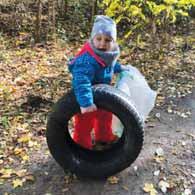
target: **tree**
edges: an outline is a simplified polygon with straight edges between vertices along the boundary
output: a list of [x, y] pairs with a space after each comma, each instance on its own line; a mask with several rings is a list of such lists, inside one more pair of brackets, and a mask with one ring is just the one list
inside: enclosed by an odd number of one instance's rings
[[93, 19], [97, 12], [97, 0], [93, 0], [92, 2], [92, 6], [91, 19], [91, 25], [93, 23]]
[[57, 5], [57, 1], [55, 0], [48, 0], [48, 15], [49, 27], [48, 25], [49, 29], [49, 33], [51, 34], [51, 39], [55, 40], [56, 38], [56, 10], [57, 6], [55, 5]]
[[59, 10], [59, 14], [61, 18], [63, 18], [67, 15], [68, 7], [68, 0], [58, 0], [57, 4], [58, 2], [58, 8], [57, 9]]
[[37, 10], [36, 15], [35, 30], [35, 35], [34, 39], [35, 37], [35, 42], [38, 43], [41, 41], [41, 22], [42, 8], [42, 4], [41, 0], [37, 0], [36, 4]]

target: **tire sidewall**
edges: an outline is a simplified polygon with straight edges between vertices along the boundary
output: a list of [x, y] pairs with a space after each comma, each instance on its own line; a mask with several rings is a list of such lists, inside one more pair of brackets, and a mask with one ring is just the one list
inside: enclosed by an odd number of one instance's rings
[[80, 176], [97, 178], [110, 176], [122, 170], [130, 165], [137, 157], [142, 147], [143, 141], [143, 123], [134, 106], [129, 101], [127, 96], [113, 87], [105, 85], [98, 85], [93, 87], [94, 102], [98, 108], [104, 109], [113, 113], [121, 120], [125, 128], [120, 143], [107, 151], [101, 152], [90, 151], [83, 148], [74, 143], [70, 136], [68, 128], [68, 122], [74, 114], [79, 113], [79, 106], [74, 95], [73, 91], [68, 92], [67, 94], [58, 101], [54, 107], [53, 111], [50, 115], [47, 126], [47, 134], [46, 134], [48, 146], [51, 153], [54, 158], [64, 169], [68, 169]]

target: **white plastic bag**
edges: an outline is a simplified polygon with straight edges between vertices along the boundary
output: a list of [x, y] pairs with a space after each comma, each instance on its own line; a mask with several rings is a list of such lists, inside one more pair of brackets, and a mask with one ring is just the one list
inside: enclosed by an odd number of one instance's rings
[[[128, 71], [124, 71], [119, 74], [115, 87], [126, 93], [128, 95], [131, 102], [135, 107], [140, 115], [143, 119], [144, 122], [146, 118], [154, 106], [157, 93], [149, 87], [149, 86], [145, 78], [140, 72], [138, 69], [130, 65], [128, 65]], [[112, 126], [115, 134], [122, 134], [122, 128], [121, 130], [122, 125], [120, 121], [117, 117], [114, 116], [112, 122]]]

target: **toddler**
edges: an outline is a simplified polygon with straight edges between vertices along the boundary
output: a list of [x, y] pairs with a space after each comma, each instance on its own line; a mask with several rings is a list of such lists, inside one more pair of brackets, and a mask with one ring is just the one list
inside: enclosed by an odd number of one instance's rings
[[96, 105], [94, 104], [92, 90], [92, 85], [97, 84], [110, 84], [114, 73], [119, 73], [126, 68], [117, 62], [120, 52], [119, 47], [116, 41], [117, 37], [117, 32], [115, 23], [110, 17], [102, 15], [98, 15], [95, 20], [93, 26], [90, 38], [84, 45], [81, 49], [79, 53], [73, 58], [69, 64], [69, 70], [73, 77], [72, 84], [77, 101], [80, 106], [81, 113], [75, 115], [74, 120], [74, 127], [73, 140], [82, 146], [86, 148], [91, 149], [92, 147], [91, 132], [94, 128], [95, 142], [111, 142], [116, 140], [116, 136], [112, 132], [111, 123], [112, 125], [112, 113], [106, 111], [101, 109], [97, 109]]

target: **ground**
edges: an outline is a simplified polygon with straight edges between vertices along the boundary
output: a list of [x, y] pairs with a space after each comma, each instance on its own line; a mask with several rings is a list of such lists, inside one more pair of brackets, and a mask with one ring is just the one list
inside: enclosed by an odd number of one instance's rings
[[166, 42], [158, 52], [153, 46], [146, 45], [134, 50], [124, 50], [121, 54], [121, 61], [124, 65], [130, 62], [138, 68], [143, 74], [152, 88], [156, 90], [158, 94], [155, 106], [146, 122], [145, 127], [144, 143], [142, 151], [134, 163], [128, 168], [114, 176], [102, 181], [82, 180], [67, 172], [65, 174], [49, 153], [45, 136], [47, 118], [52, 106], [70, 87], [70, 76], [67, 70], [67, 59], [79, 48], [80, 44], [57, 46], [53, 44], [39, 45], [32, 47], [20, 48], [20, 45], [10, 45], [16, 40], [0, 37], [0, 158], [0, 194], [5, 195], [59, 195], [63, 194], [72, 195], [88, 195], [92, 194], [113, 195], [140, 195], [149, 194], [153, 195], [157, 194], [184, 195], [195, 195], [195, 84], [195, 46], [194, 42], [195, 38], [195, 25], [191, 25], [190, 31], [186, 34], [176, 35], [170, 38], [168, 45]]
[[[191, 190], [191, 194], [195, 194], [195, 136], [194, 132], [195, 126], [195, 89], [192, 94], [180, 99], [178, 103], [178, 107], [182, 108], [186, 107], [191, 108], [192, 113], [191, 117], [184, 119], [178, 116], [171, 114], [169, 114], [160, 109], [154, 109], [151, 114], [153, 117], [146, 123], [145, 130], [145, 140], [143, 149], [136, 161], [130, 167], [108, 180], [95, 181], [89, 180], [80, 180], [62, 171], [62, 170], [50, 155], [45, 155], [47, 148], [45, 138], [42, 139], [43, 144], [41, 149], [33, 154], [33, 161], [30, 162], [30, 171], [35, 178], [35, 180], [26, 184], [21, 188], [12, 189], [12, 186], [6, 184], [0, 188], [2, 193], [6, 192], [13, 195], [50, 195], [48, 194], [59, 195], [63, 194], [72, 195], [76, 194], [83, 195], [97, 194], [115, 195], [128, 195], [126, 194], [138, 195], [145, 194], [143, 188], [146, 183], [151, 183], [157, 186], [161, 179], [170, 185], [167, 189], [167, 194], [176, 195], [182, 194], [187, 189]], [[156, 151], [158, 153], [158, 148], [162, 148], [164, 154], [160, 153], [155, 155]], [[160, 188], [155, 187], [159, 194], [162, 194]]]

